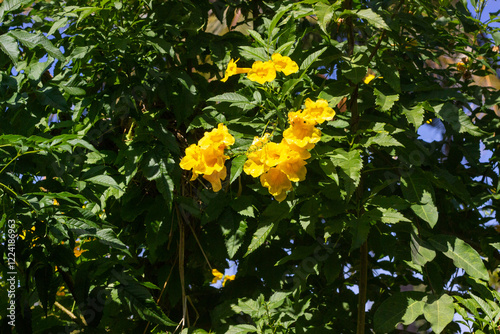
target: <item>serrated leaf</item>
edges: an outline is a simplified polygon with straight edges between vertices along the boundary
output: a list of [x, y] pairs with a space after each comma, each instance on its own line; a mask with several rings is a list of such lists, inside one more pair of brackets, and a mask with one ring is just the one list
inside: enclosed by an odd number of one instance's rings
[[305, 73], [313, 63], [317, 61], [322, 54], [326, 51], [327, 47], [325, 47], [311, 54], [304, 60], [300, 66], [300, 70], [304, 72]]
[[268, 50], [262, 47], [256, 48], [248, 46], [241, 46], [239, 47], [241, 56], [248, 60], [261, 61], [265, 61], [269, 60], [269, 56], [267, 51]]
[[77, 87], [62, 86], [63, 90], [70, 95], [72, 95], [81, 96], [86, 94], [86, 92], [84, 89]]
[[244, 165], [247, 160], [247, 159], [246, 155], [241, 155], [236, 157], [231, 161], [230, 182], [231, 185], [238, 177], [241, 173]]
[[373, 10], [369, 8], [367, 9], [363, 9], [356, 12], [355, 14], [362, 19], [363, 19], [367, 20], [370, 24], [377, 28], [381, 29], [390, 30], [389, 26], [385, 23], [384, 19], [378, 14], [374, 12], [373, 11]]
[[345, 189], [347, 194], [347, 200], [349, 200], [359, 183], [361, 170], [363, 166], [362, 161], [359, 150], [354, 150], [347, 152], [342, 149], [338, 149], [334, 151], [334, 155], [329, 157], [334, 166], [340, 167], [340, 175], [344, 181], [345, 185]]
[[20, 53], [19, 49], [18, 44], [15, 38], [7, 34], [4, 34], [0, 36], [0, 49], [6, 54], [7, 54], [14, 64], [18, 64], [17, 63]]
[[229, 259], [232, 259], [236, 254], [238, 250], [241, 246], [243, 243], [245, 234], [247, 229], [247, 225], [246, 221], [242, 220], [243, 221], [240, 221], [238, 229], [233, 233], [229, 235], [229, 237], [225, 240], [225, 244], [227, 251]]
[[413, 323], [424, 311], [424, 307], [427, 296], [422, 292], [411, 291], [407, 292], [396, 293], [384, 301], [375, 312], [374, 319], [374, 327], [376, 333], [387, 333], [392, 332], [399, 323], [402, 323], [406, 325]]
[[461, 109], [456, 106], [450, 102], [446, 102], [438, 111], [438, 116], [442, 119], [449, 123], [455, 131], [462, 133], [466, 132], [474, 136], [479, 136], [484, 134], [484, 131], [483, 131], [473, 124], [468, 115]]
[[60, 50], [53, 45], [47, 37], [40, 33], [36, 34], [33, 34], [26, 31], [20, 30], [12, 30], [8, 33], [15, 38], [24, 45], [31, 49], [38, 46], [42, 47], [47, 53], [58, 60], [65, 61], [66, 59]]
[[412, 234], [411, 239], [411, 249], [412, 261], [416, 264], [422, 266], [431, 261], [435, 258], [436, 254], [431, 245], [414, 234]]
[[391, 88], [397, 93], [401, 93], [401, 89], [400, 76], [398, 68], [389, 61], [382, 60], [377, 63], [377, 68], [382, 76], [384, 81], [388, 83]]
[[414, 127], [416, 132], [422, 123], [423, 123], [424, 119], [424, 115], [425, 111], [421, 103], [420, 103], [407, 110], [404, 106], [402, 109], [403, 113], [406, 117], [409, 123], [411, 123]]
[[395, 102], [399, 100], [399, 94], [387, 94], [387, 95], [378, 90], [378, 89], [374, 88], [374, 92], [376, 96], [376, 104], [380, 107], [381, 111], [388, 111], [391, 109]]
[[405, 198], [411, 203], [411, 208], [416, 215], [422, 219], [428, 222], [431, 227], [434, 227], [438, 220], [438, 214], [437, 207], [434, 205], [432, 195], [432, 186], [425, 176], [425, 174], [417, 170], [415, 170], [401, 178], [401, 189]]
[[275, 224], [270, 222], [268, 223], [260, 223], [258, 226], [256, 231], [252, 237], [252, 239], [247, 251], [244, 256], [245, 257], [252, 253], [254, 251], [264, 243], [269, 235], [274, 231], [275, 231], [278, 225], [278, 223]]
[[118, 238], [113, 230], [109, 228], [103, 228], [105, 229], [100, 229], [96, 232], [95, 236], [105, 244], [113, 248], [119, 249], [128, 255], [131, 256], [127, 246], [120, 240]]
[[262, 38], [259, 33], [251, 29], [248, 29], [247, 31], [261, 46], [266, 47], [267, 47], [267, 45], [265, 41]]
[[43, 105], [49, 105], [55, 108], [62, 110], [68, 110], [68, 108], [66, 100], [61, 93], [56, 87], [47, 86], [37, 92], [38, 97]]
[[207, 101], [220, 102], [239, 103], [243, 102], [245, 103], [249, 103], [250, 101], [244, 96], [237, 93], [233, 93], [231, 92], [229, 93], [224, 93], [208, 99]]
[[404, 217], [405, 216], [401, 213], [392, 208], [385, 209], [383, 208], [379, 208], [379, 209], [382, 213], [381, 221], [384, 223], [388, 224], [392, 224], [402, 222], [412, 222], [408, 218]]
[[434, 332], [439, 334], [453, 319], [454, 313], [453, 299], [451, 296], [444, 294], [438, 299], [432, 300], [428, 300], [424, 307], [424, 315], [425, 319], [429, 322]]
[[117, 276], [121, 284], [117, 287], [119, 295], [124, 302], [128, 305], [130, 309], [135, 311], [141, 319], [166, 326], [177, 326], [177, 324], [168, 318], [154, 301], [149, 291], [143, 286], [131, 278], [122, 278], [118, 273]]
[[288, 12], [291, 7], [291, 5], [287, 5], [287, 6], [280, 7], [280, 9], [275, 15], [272, 19], [269, 25], [268, 30], [268, 34], [269, 40], [271, 40], [274, 29], [283, 15]]
[[108, 175], [99, 175], [95, 176], [85, 180], [86, 181], [96, 184], [105, 186], [109, 187], [113, 187], [119, 190], [123, 190], [119, 187], [118, 183], [110, 176]]
[[342, 74], [354, 84], [360, 83], [366, 75], [368, 68], [365, 66], [352, 63], [352, 64], [347, 67], [347, 68], [342, 70]]
[[227, 334], [241, 334], [252, 333], [257, 332], [257, 328], [255, 326], [247, 324], [242, 324], [238, 325], [232, 325], [224, 332]]
[[402, 147], [403, 145], [391, 135], [386, 131], [380, 131], [374, 136], [370, 137], [367, 139], [365, 144], [363, 144], [364, 147], [368, 147], [374, 144], [385, 147], [398, 147], [396, 146]]
[[460, 239], [452, 236], [444, 235], [440, 235], [432, 238], [429, 240], [435, 249], [441, 251], [444, 255], [453, 260], [454, 266], [464, 269], [468, 275], [487, 281], [489, 280], [489, 274], [479, 254], [471, 246]]

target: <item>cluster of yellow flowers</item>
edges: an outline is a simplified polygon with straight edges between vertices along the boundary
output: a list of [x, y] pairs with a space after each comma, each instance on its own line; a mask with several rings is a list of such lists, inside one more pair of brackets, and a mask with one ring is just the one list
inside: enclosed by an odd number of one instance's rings
[[252, 68], [238, 68], [236, 64], [238, 60], [231, 59], [225, 72], [225, 77], [220, 81], [224, 82], [227, 81], [230, 76], [238, 74], [246, 73], [248, 78], [261, 84], [273, 81], [276, 77], [276, 72], [283, 72], [286, 76], [299, 71], [298, 64], [289, 57], [280, 55], [279, 53], [276, 53], [271, 56], [272, 59], [265, 62], [261, 61], [256, 61], [252, 64]]
[[195, 180], [202, 173], [204, 178], [210, 182], [215, 193], [220, 190], [222, 186], [220, 181], [226, 179], [226, 172], [225, 162], [229, 157], [224, 154], [224, 150], [235, 142], [234, 138], [228, 131], [227, 127], [222, 124], [218, 124], [218, 127], [209, 132], [205, 132], [204, 136], [199, 140], [197, 145], [192, 143], [186, 150], [186, 156], [180, 160], [180, 168], [187, 170], [192, 170], [192, 176], [191, 181]]
[[292, 182], [304, 181], [306, 175], [305, 160], [311, 157], [309, 152], [321, 138], [321, 131], [314, 126], [334, 117], [335, 112], [323, 98], [314, 102], [308, 98], [305, 102], [305, 109], [287, 114], [290, 126], [283, 132], [283, 140], [279, 143], [269, 142], [270, 134], [266, 133], [261, 137], [255, 137], [252, 144], [247, 152], [247, 159], [243, 169], [245, 173], [254, 177], [260, 177], [261, 184], [268, 189], [269, 193], [273, 195], [276, 200], [280, 202], [286, 198], [287, 192], [292, 189]]

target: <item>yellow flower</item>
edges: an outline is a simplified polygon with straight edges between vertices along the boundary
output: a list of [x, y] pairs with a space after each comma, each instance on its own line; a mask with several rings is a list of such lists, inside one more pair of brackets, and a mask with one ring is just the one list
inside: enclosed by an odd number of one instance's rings
[[56, 200], [58, 199], [54, 199], [53, 201], [53, 205], [58, 206], [59, 204], [60, 203]]
[[82, 247], [78, 246], [74, 248], [74, 253], [75, 257], [80, 257], [82, 253], [87, 251], [88, 250], [84, 250], [80, 248]]
[[253, 141], [249, 149], [249, 151], [250, 151], [261, 148], [262, 147], [266, 144], [267, 144], [271, 135], [272, 134], [266, 133], [261, 137], [255, 136]]
[[276, 78], [276, 70], [273, 61], [270, 60], [266, 62], [258, 61], [254, 62], [250, 71], [249, 71], [247, 76], [249, 80], [255, 81], [261, 84], [272, 81]]
[[363, 80], [365, 84], [369, 84], [369, 82], [371, 82], [374, 78], [375, 80], [376, 76], [372, 74], [368, 74]]
[[60, 286], [57, 292], [56, 293], [57, 296], [65, 296], [64, 288], [65, 290], [64, 286]]
[[211, 284], [216, 284], [218, 281], [223, 280], [222, 285], [224, 288], [226, 281], [230, 280], [231, 281], [235, 280], [235, 275], [228, 275], [224, 276], [224, 274], [223, 274], [216, 269], [212, 269], [212, 274], [214, 277], [212, 281], [211, 280]]
[[265, 164], [265, 151], [262, 149], [247, 153], [247, 160], [244, 165], [243, 169], [246, 174], [256, 178], [261, 175], [269, 169], [269, 166]]
[[263, 149], [265, 153], [265, 164], [270, 167], [273, 167], [281, 163], [286, 161], [288, 157], [286, 152], [290, 149], [285, 145], [272, 142], [267, 144], [266, 145]]
[[268, 188], [269, 193], [274, 196], [275, 199], [279, 202], [283, 201], [287, 196], [286, 192], [292, 189], [292, 185], [286, 174], [276, 167], [270, 169], [264, 174], [260, 176], [260, 179], [262, 186]]
[[226, 82], [230, 76], [238, 74], [247, 73], [250, 71], [250, 68], [238, 68], [236, 63], [240, 59], [235, 60], [231, 59], [226, 69], [225, 73], [225, 77], [222, 79], [221, 80], [222, 82]]
[[[295, 113], [294, 117], [291, 118], [290, 121], [291, 126], [283, 132], [283, 136], [286, 141], [290, 145], [295, 145], [303, 149], [312, 149], [315, 143], [319, 141], [321, 137], [321, 131], [314, 127], [314, 123], [308, 120], [301, 114]], [[289, 119], [291, 114], [293, 114], [289, 112]]]
[[201, 162], [193, 168], [193, 172], [199, 174], [211, 174], [215, 171], [216, 172], [220, 172], [224, 167], [225, 160], [229, 157], [223, 155], [223, 151], [219, 150], [220, 149], [210, 146], [201, 150], [202, 156]]
[[297, 182], [305, 180], [306, 173], [307, 171], [305, 167], [307, 163], [303, 160], [297, 155], [297, 156], [291, 158], [281, 163], [277, 167], [284, 173], [285, 173], [288, 179], [293, 182]]
[[226, 282], [226, 281], [231, 280], [229, 281], [234, 281], [235, 279], [235, 275], [226, 275], [228, 276], [224, 276], [223, 283], [222, 282], [222, 287], [224, 287]]
[[[181, 159], [180, 164], [179, 164], [182, 169], [189, 170], [194, 168], [198, 166], [201, 162], [202, 158], [202, 154], [201, 149], [195, 144], [191, 144], [186, 150], [186, 156]], [[195, 180], [197, 178], [198, 174], [193, 171], [193, 175], [191, 179], [191, 181]]]
[[207, 180], [211, 183], [213, 192], [218, 192], [222, 187], [221, 180], [225, 180], [227, 172], [226, 168], [224, 165], [223, 168], [219, 171], [214, 171], [210, 174], [205, 174], [204, 173], [203, 178]]
[[218, 147], [216, 148], [223, 150], [227, 147], [234, 144], [235, 139], [229, 132], [227, 127], [221, 123], [219, 123], [217, 128], [205, 133], [202, 139], [199, 140], [198, 145], [200, 148], [204, 149], [210, 146]]
[[295, 61], [291, 60], [291, 58], [286, 56], [282, 56], [278, 53], [276, 53], [272, 55], [272, 60], [275, 66], [276, 71], [282, 72], [287, 76], [291, 74], [295, 73], [300, 69]]
[[305, 108], [303, 112], [304, 119], [320, 124], [327, 120], [331, 120], [335, 115], [335, 111], [329, 106], [327, 101], [323, 99], [319, 99], [315, 102], [308, 98], [307, 98], [305, 102]]

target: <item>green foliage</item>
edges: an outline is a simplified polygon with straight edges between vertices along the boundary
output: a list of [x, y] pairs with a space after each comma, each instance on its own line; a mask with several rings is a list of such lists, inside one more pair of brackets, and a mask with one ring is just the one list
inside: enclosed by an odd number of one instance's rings
[[[0, 188], [2, 212], [0, 223], [7, 241], [9, 219], [16, 221], [15, 269], [18, 280], [15, 329], [9, 325], [7, 288], [9, 243], [2, 241], [0, 331], [4, 333], [202, 333], [387, 333], [416, 328], [419, 332], [454, 333], [458, 332], [497, 333], [500, 323], [499, 292], [500, 235], [496, 218], [500, 197], [498, 169], [500, 83], [497, 77], [499, 30], [489, 24], [499, 20], [496, 12], [486, 24], [470, 14], [465, 1], [290, 1], [118, 1], [98, 0], [44, 1], [4, 0], [0, 5]], [[247, 154], [255, 138], [269, 132], [271, 142], [279, 143], [290, 124], [287, 113], [304, 109], [307, 100], [324, 99], [336, 113], [334, 118], [317, 125], [322, 139], [309, 151], [305, 181], [296, 182], [281, 203], [272, 197], [259, 179], [245, 173]], [[227, 151], [226, 172], [220, 192], [213, 192], [210, 181], [178, 166], [187, 148], [223, 122], [236, 141]], [[251, 68], [255, 61], [269, 61], [276, 52], [296, 62], [299, 71], [262, 84], [238, 73], [221, 82], [230, 59], [239, 59], [238, 68]], [[211, 284], [217, 269], [223, 284]], [[229, 259], [238, 267], [225, 272]], [[480, 12], [484, 2], [471, 2]], [[421, 134], [434, 136], [433, 141], [425, 140]]]

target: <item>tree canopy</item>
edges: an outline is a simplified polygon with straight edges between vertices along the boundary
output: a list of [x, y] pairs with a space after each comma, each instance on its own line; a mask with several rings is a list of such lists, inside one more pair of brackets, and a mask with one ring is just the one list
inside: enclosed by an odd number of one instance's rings
[[[6, 333], [359, 333], [425, 332], [446, 333], [499, 333], [500, 320], [500, 230], [496, 217], [500, 197], [499, 164], [500, 91], [498, 76], [500, 35], [498, 11], [485, 22], [480, 20], [486, 1], [470, 1], [477, 14], [471, 14], [466, 0], [372, 0], [237, 1], [221, 0], [65, 0], [0, 0], [0, 177], [2, 244], [0, 331]], [[16, 297], [7, 294], [10, 253], [15, 251]], [[7, 243], [10, 221], [15, 219], [16, 245]], [[15, 327], [10, 326], [7, 307], [15, 303]]]

